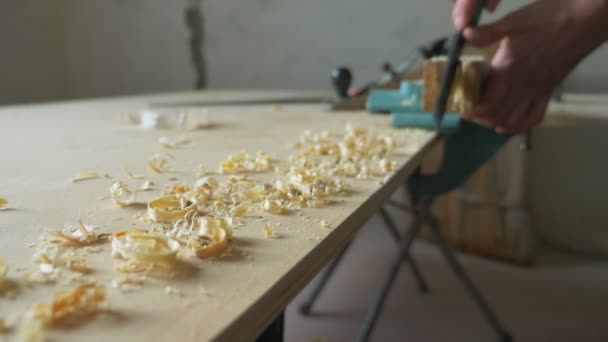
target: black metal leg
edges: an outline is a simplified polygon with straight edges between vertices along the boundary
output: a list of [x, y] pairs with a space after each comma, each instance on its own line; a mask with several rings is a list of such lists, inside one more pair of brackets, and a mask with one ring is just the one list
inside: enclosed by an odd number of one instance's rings
[[283, 342], [284, 338], [284, 312], [282, 312], [264, 331], [255, 341], [258, 342]]
[[[418, 290], [422, 293], [428, 293], [429, 288], [427, 283], [423, 277], [417, 264], [413, 258], [410, 254], [408, 249], [405, 259], [417, 283]], [[383, 206], [379, 212], [381, 217], [392, 236], [395, 241], [399, 242], [401, 239], [400, 235], [395, 224], [387, 210]]]
[[438, 222], [433, 218], [431, 218], [429, 223], [441, 251], [458, 278], [463, 282], [468, 292], [480, 309], [482, 313], [494, 330], [499, 334], [501, 341], [506, 342], [512, 341], [511, 336], [498, 320], [494, 312], [469, 277], [453, 253], [447, 242], [444, 238], [439, 228]]
[[367, 313], [359, 334], [357, 341], [362, 342], [368, 341], [388, 295], [399, 270], [403, 260], [408, 257], [409, 248], [417, 235], [421, 226], [419, 219], [415, 217], [407, 233], [401, 240], [399, 246], [398, 256], [395, 258], [387, 276], [381, 288]]
[[320, 278], [318, 282], [312, 290], [309, 296], [300, 306], [300, 313], [304, 315], [309, 315], [311, 311], [311, 308], [335, 270], [335, 269], [340, 262], [344, 256], [346, 251], [350, 245], [350, 242], [331, 262], [322, 273]]

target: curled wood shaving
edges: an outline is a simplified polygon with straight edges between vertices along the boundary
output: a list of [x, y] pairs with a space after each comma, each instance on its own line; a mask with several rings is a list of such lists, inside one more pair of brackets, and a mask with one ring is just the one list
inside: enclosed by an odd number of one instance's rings
[[148, 165], [150, 169], [157, 173], [161, 173], [166, 170], [165, 169], [167, 166], [168, 160], [169, 160], [167, 156], [159, 155], [161, 154], [156, 154], [149, 160]]
[[72, 247], [83, 247], [98, 242], [107, 236], [103, 234], [95, 234], [95, 227], [83, 223], [82, 219], [79, 219], [78, 225], [74, 226], [69, 226], [61, 231], [48, 231], [46, 240], [51, 243], [59, 244]]
[[122, 182], [113, 183], [110, 189], [111, 196], [113, 200], [118, 206], [123, 207], [129, 206], [135, 203], [136, 197], [135, 192]]
[[177, 259], [177, 253], [180, 245], [177, 241], [166, 237], [162, 235], [149, 233], [143, 230], [136, 229], [116, 231], [112, 236], [112, 256], [128, 261], [124, 267], [118, 267], [118, 271], [132, 273], [143, 272], [152, 268], [171, 269], [175, 266]]
[[72, 322], [91, 317], [100, 311], [100, 304], [104, 302], [106, 298], [104, 286], [93, 283], [87, 283], [76, 287], [69, 291], [60, 291], [55, 294], [51, 304], [39, 304], [35, 305], [32, 311], [32, 317], [43, 322], [44, 325], [49, 326]]
[[0, 210], [7, 209], [8, 207], [8, 205], [9, 201], [5, 198], [0, 197]]
[[198, 235], [194, 236], [191, 235], [186, 241], [185, 239], [186, 244], [191, 250], [196, 257], [203, 258], [217, 256], [223, 253], [227, 249], [232, 233], [227, 220], [204, 217], [199, 219], [199, 224]]
[[87, 173], [82, 173], [77, 175], [72, 178], [72, 182], [75, 183], [80, 181], [96, 179], [101, 178], [98, 173], [94, 172], [85, 172]]
[[325, 220], [321, 220], [319, 224], [320, 224], [320, 226], [325, 228], [329, 228], [331, 227], [329, 223]]
[[182, 197], [177, 196], [175, 195], [163, 196], [149, 202], [147, 211], [149, 219], [156, 222], [172, 223], [184, 217], [189, 212], [195, 209], [195, 203]]
[[263, 231], [266, 238], [273, 239], [278, 237], [278, 235], [275, 230], [275, 228], [271, 225], [267, 223], [265, 223], [263, 227]]
[[284, 213], [284, 209], [280, 200], [267, 198], [263, 203], [263, 207], [264, 211], [271, 213], [280, 215]]

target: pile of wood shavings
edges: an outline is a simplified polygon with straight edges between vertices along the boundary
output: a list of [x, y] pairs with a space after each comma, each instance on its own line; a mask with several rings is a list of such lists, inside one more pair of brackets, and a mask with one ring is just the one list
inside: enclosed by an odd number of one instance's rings
[[[97, 234], [95, 229], [80, 222], [61, 231], [45, 232], [34, 253], [34, 262], [39, 269], [26, 275], [27, 283], [54, 283], [61, 279], [77, 286], [70, 291], [57, 293], [51, 304], [38, 304], [33, 311], [33, 317], [49, 326], [65, 321], [94, 315], [105, 298], [105, 288], [85, 276], [89, 270], [86, 260], [87, 248], [100, 248], [94, 244], [112, 240], [112, 254], [125, 262], [115, 268], [124, 274], [112, 280], [111, 286], [123, 292], [133, 292], [141, 289], [152, 269], [162, 268], [169, 270], [183, 257], [205, 258], [218, 256], [228, 250], [234, 228], [243, 225], [252, 217], [263, 217], [268, 214], [281, 215], [307, 208], [317, 208], [327, 205], [336, 196], [348, 194], [343, 178], [365, 179], [384, 176], [393, 172], [394, 164], [389, 158], [396, 148], [393, 137], [373, 134], [361, 127], [348, 125], [342, 135], [331, 131], [316, 133], [304, 132], [295, 146], [295, 152], [285, 161], [276, 160], [263, 152], [251, 155], [244, 151], [229, 156], [219, 167], [220, 173], [231, 176], [221, 181], [213, 177], [203, 177], [192, 185], [180, 184], [169, 186], [161, 196], [148, 202], [147, 214], [142, 216], [144, 226], [141, 230], [119, 231], [111, 234]], [[149, 190], [154, 183], [146, 181], [142, 185], [133, 187], [121, 182], [114, 182], [110, 190], [114, 202], [122, 208], [134, 204], [136, 191]], [[156, 154], [147, 165], [155, 172], [160, 173], [167, 169], [167, 157]], [[246, 176], [251, 173], [273, 173], [274, 180], [264, 182], [254, 181]], [[273, 239], [279, 236], [274, 226], [264, 222], [263, 231], [265, 238]], [[172, 142], [163, 138], [158, 140], [163, 148], [171, 148], [188, 140]], [[168, 294], [182, 296], [182, 292], [168, 285], [165, 290]], [[99, 175], [84, 174], [76, 180], [89, 179]], [[126, 169], [126, 173], [133, 179], [143, 179]], [[321, 220], [320, 225], [325, 228], [331, 228], [327, 221]], [[182, 249], [191, 253], [179, 253]]]

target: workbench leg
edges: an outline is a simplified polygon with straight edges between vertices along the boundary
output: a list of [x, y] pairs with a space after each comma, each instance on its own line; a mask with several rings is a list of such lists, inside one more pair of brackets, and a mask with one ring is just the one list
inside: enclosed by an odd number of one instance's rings
[[444, 238], [441, 232], [437, 221], [435, 218], [431, 218], [429, 224], [441, 251], [450, 266], [457, 276], [464, 284], [468, 292], [480, 309], [482, 313], [492, 327], [500, 337], [502, 342], [507, 342], [512, 341], [511, 336], [498, 320], [494, 312], [474, 284], [465, 271], [462, 266], [456, 258], [447, 242]]
[[416, 216], [410, 226], [406, 234], [401, 240], [399, 246], [399, 250], [397, 258], [395, 258], [387, 276], [381, 288], [367, 313], [357, 339], [358, 342], [364, 342], [368, 341], [377, 320], [380, 314], [387, 297], [404, 259], [409, 258], [409, 249], [419, 231], [421, 226], [419, 218]]
[[344, 256], [346, 251], [350, 245], [350, 241], [335, 258], [331, 262], [326, 268], [321, 275], [319, 280], [312, 290], [310, 294], [306, 300], [300, 305], [300, 313], [304, 315], [309, 315], [312, 307], [314, 303], [331, 277], [337, 266], [340, 262]]
[[[429, 288], [427, 283], [423, 277], [421, 272], [417, 264], [411, 255], [408, 250], [408, 253], [405, 258], [411, 271], [413, 276], [417, 283], [418, 290], [422, 293], [428, 293]], [[380, 215], [393, 238], [397, 242], [401, 241], [401, 237], [395, 224], [387, 210], [384, 207], [380, 209]]]
[[283, 342], [284, 338], [284, 312], [282, 312], [264, 331], [254, 342]]

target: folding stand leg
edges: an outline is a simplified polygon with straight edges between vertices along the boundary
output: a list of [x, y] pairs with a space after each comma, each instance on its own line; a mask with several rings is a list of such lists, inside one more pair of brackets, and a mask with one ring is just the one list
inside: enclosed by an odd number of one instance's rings
[[358, 337], [357, 342], [364, 342], [368, 340], [370, 336], [387, 297], [404, 259], [409, 257], [409, 249], [413, 241], [419, 232], [421, 225], [418, 216], [415, 216], [406, 234], [400, 241], [398, 257], [394, 259], [388, 274], [381, 288], [381, 289], [372, 303], [365, 318]]
[[[408, 264], [411, 271], [417, 283], [418, 288], [420, 292], [424, 293], [428, 292], [429, 288], [426, 281], [423, 277], [417, 264], [410, 254], [408, 249], [405, 259]], [[380, 209], [380, 214], [391, 234], [396, 242], [399, 242], [401, 239], [400, 235], [394, 222], [385, 208], [384, 207]]]
[[366, 316], [357, 339], [358, 342], [364, 342], [368, 341], [388, 295], [402, 263], [404, 259], [409, 259], [409, 248], [423, 225], [428, 223], [437, 239], [438, 244], [443, 255], [446, 259], [449, 265], [454, 271], [459, 279], [464, 283], [467, 290], [474, 300], [494, 330], [500, 335], [501, 341], [506, 342], [512, 341], [511, 337], [506, 330], [501, 325], [493, 311], [468, 276], [461, 265], [455, 257], [446, 241], [442, 235], [437, 221], [432, 215], [430, 208], [432, 201], [431, 199], [426, 199], [417, 203], [414, 218], [406, 235], [400, 243], [398, 256], [394, 260], [381, 288], [371, 305]]
[[312, 307], [314, 303], [320, 294], [333, 273], [335, 269], [342, 259], [350, 245], [350, 242], [331, 262], [322, 273], [320, 278], [318, 282], [312, 290], [308, 298], [301, 304], [299, 309], [301, 314], [305, 315], [309, 315]]
[[468, 292], [480, 309], [482, 313], [492, 327], [500, 337], [502, 342], [509, 342], [513, 340], [510, 335], [498, 320], [495, 314], [491, 308], [467, 274], [460, 263], [456, 258], [447, 242], [444, 238], [439, 227], [437, 220], [431, 217], [429, 224], [432, 230], [441, 251], [450, 266], [456, 275], [464, 284]]
[[[323, 272], [317, 284], [315, 285], [307, 299], [300, 305], [299, 310], [302, 315], [309, 315], [316, 300], [331, 277], [337, 266], [341, 261], [346, 251], [350, 245], [350, 242], [331, 262]], [[424, 293], [428, 292], [429, 288], [421, 273], [419, 268], [414, 260], [408, 253], [405, 258], [405, 260], [408, 264], [413, 276], [417, 283], [417, 286], [420, 292]], [[401, 238], [394, 222], [385, 208], [381, 208], [379, 213], [389, 231], [396, 242], [400, 242]]]

